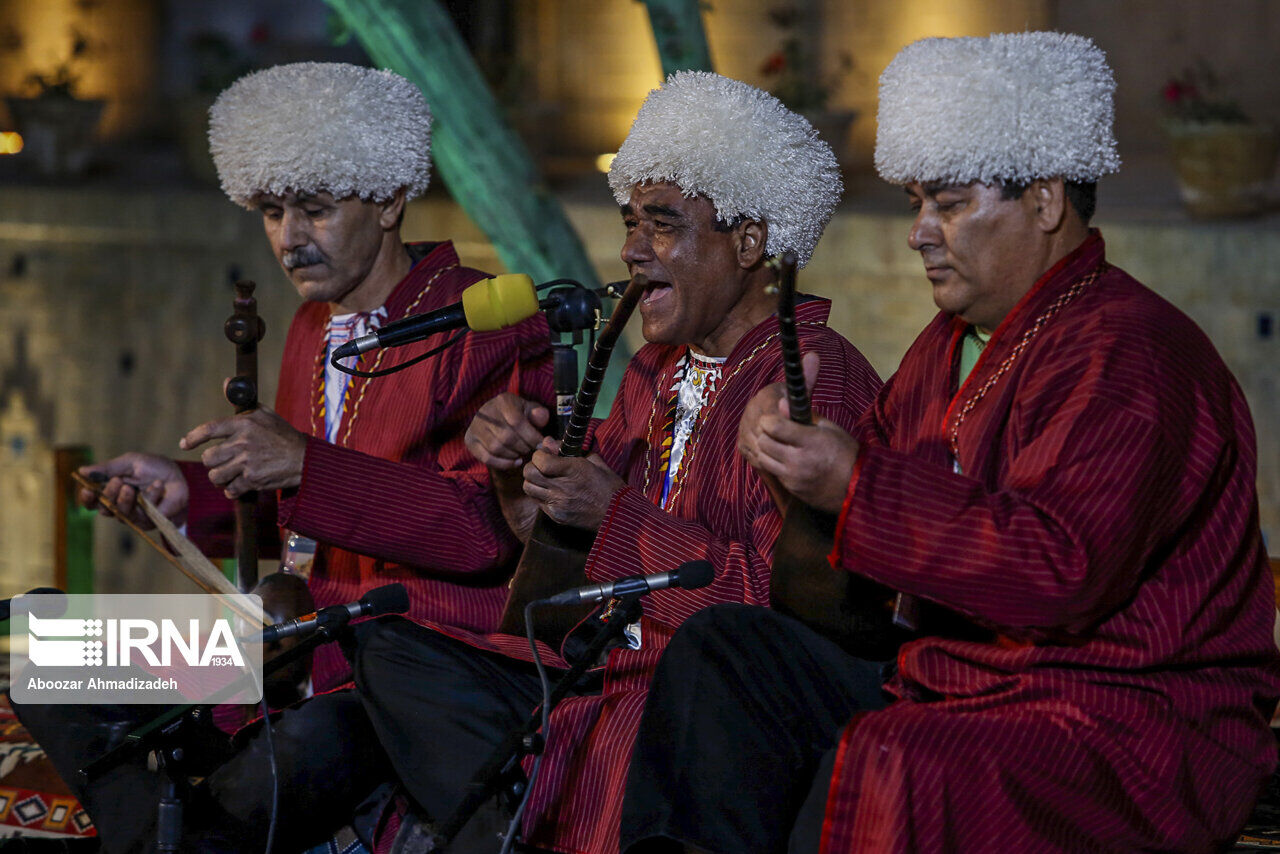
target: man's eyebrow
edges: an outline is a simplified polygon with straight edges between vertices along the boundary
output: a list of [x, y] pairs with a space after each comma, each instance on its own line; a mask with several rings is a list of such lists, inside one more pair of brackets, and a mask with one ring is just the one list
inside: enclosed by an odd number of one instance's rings
[[629, 203], [621, 205], [619, 209], [622, 216], [625, 217], [633, 215], [633, 209]]
[[673, 208], [664, 205], [654, 204], [646, 204], [643, 209], [648, 214], [652, 216], [660, 216], [672, 219], [685, 219], [684, 214]]
[[955, 189], [960, 185], [950, 182], [939, 181], [921, 185], [926, 196], [935, 196], [939, 193], [951, 189]]

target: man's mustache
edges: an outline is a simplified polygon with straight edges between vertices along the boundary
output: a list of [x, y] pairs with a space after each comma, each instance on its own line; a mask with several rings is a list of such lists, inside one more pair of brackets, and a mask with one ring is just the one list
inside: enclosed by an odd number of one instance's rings
[[325, 259], [323, 255], [315, 246], [308, 245], [295, 250], [284, 252], [281, 259], [282, 264], [288, 272], [296, 268], [323, 263]]

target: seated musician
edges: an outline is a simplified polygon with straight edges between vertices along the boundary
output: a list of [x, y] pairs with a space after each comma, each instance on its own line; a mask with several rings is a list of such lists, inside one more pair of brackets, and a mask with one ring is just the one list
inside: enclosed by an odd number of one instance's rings
[[779, 388], [766, 389], [747, 409], [739, 442], [743, 455], [799, 499], [840, 516], [831, 565], [949, 609], [972, 625], [961, 636], [923, 633], [901, 650], [887, 708], [865, 711], [845, 682], [858, 663], [802, 623], [763, 609], [711, 609], [684, 623], [657, 671], [632, 758], [622, 829], [623, 850], [785, 851], [794, 819], [793, 851], [1221, 851], [1240, 827], [1277, 758], [1268, 723], [1280, 687], [1271, 581], [1258, 531], [1253, 427], [1242, 392], [1202, 331], [1182, 313], [1106, 260], [1102, 235], [1089, 227], [1098, 177], [1119, 167], [1112, 134], [1112, 74], [1101, 51], [1085, 38], [1053, 33], [1021, 33], [984, 38], [928, 39], [906, 47], [881, 76], [876, 164], [884, 179], [903, 186], [915, 218], [907, 240], [921, 255], [940, 314], [924, 329], [853, 433], [827, 419], [806, 427], [785, 418]]
[[[271, 250], [303, 299], [285, 340], [275, 412], [265, 408], [196, 426], [180, 443], [185, 450], [203, 448], [201, 463], [178, 463], [155, 455], [130, 453], [86, 469], [110, 476], [104, 493], [124, 512], [149, 525], [135, 504], [139, 488], [210, 554], [230, 550], [231, 497], [259, 489], [265, 517], [258, 526], [274, 548], [276, 525], [317, 541], [308, 584], [318, 607], [355, 601], [369, 588], [399, 580], [409, 589], [412, 616], [479, 631], [496, 627], [517, 542], [507, 529], [488, 485], [488, 474], [464, 447], [463, 430], [483, 401], [513, 387], [534, 400], [551, 398], [549, 331], [541, 315], [512, 329], [467, 336], [426, 363], [382, 379], [353, 378], [330, 367], [327, 356], [340, 344], [403, 316], [451, 305], [484, 273], [461, 266], [451, 242], [403, 244], [399, 231], [406, 201], [425, 192], [430, 175], [430, 110], [416, 86], [394, 73], [341, 64], [299, 63], [246, 75], [222, 94], [211, 111], [211, 148], [224, 190], [238, 205], [260, 213]], [[328, 694], [282, 715], [274, 739], [284, 777], [278, 836], [299, 849], [326, 837], [389, 771], [354, 693]], [[94, 710], [54, 706], [18, 708], [17, 712], [74, 787], [77, 768], [155, 708], [119, 709], [115, 723], [87, 724]], [[241, 845], [262, 850], [271, 786], [263, 745], [256, 740], [205, 784], [226, 815], [219, 828]], [[135, 786], [78, 792], [109, 850], [121, 850], [150, 838], [155, 787], [146, 771], [133, 769]], [[317, 693], [337, 688], [350, 679], [350, 668], [336, 643], [317, 649], [312, 678]], [[422, 344], [367, 353], [355, 365], [364, 370], [392, 368], [443, 342], [450, 333], [439, 333]], [[287, 784], [292, 774], [309, 779], [305, 786]]]
[[[636, 649], [613, 649], [603, 674], [603, 694], [570, 698], [552, 714], [549, 741], [524, 822], [528, 842], [562, 851], [614, 852], [627, 757], [650, 675], [670, 635], [688, 616], [715, 602], [768, 602], [770, 550], [779, 530], [779, 515], [762, 480], [734, 450], [743, 407], [756, 392], [783, 377], [769, 258], [791, 250], [806, 263], [840, 196], [841, 184], [833, 153], [805, 120], [756, 88], [714, 74], [682, 71], [649, 95], [612, 165], [609, 178], [627, 232], [621, 255], [632, 275], [648, 277], [648, 289], [639, 307], [646, 344], [630, 362], [608, 418], [593, 425], [589, 457], [559, 457], [556, 442], [542, 437], [548, 414], [539, 402], [503, 394], [483, 406], [468, 432], [468, 447], [499, 476], [514, 481], [505, 512], [526, 537], [535, 511], [594, 534], [581, 584], [671, 570], [691, 559], [709, 560], [715, 579], [702, 589], [657, 591], [644, 599]], [[356, 683], [393, 765], [421, 811], [438, 823], [459, 803], [464, 785], [509, 731], [524, 723], [541, 698], [525, 638], [508, 635], [455, 639], [404, 620], [390, 619], [363, 640], [356, 662]], [[873, 369], [853, 347], [825, 325], [829, 302], [809, 297], [796, 308], [801, 339], [829, 368], [814, 389], [814, 408], [849, 428], [880, 386]]]

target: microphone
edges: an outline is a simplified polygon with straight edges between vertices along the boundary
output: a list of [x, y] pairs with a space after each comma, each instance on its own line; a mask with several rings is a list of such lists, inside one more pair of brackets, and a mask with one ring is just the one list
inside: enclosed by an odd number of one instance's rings
[[476, 331], [491, 331], [512, 326], [534, 315], [541, 307], [531, 277], [521, 274], [506, 274], [478, 281], [463, 290], [461, 301], [439, 309], [403, 318], [344, 344], [335, 350], [332, 360], [358, 355], [372, 349], [403, 345], [423, 340], [435, 333], [464, 327]]
[[[55, 595], [65, 597], [65, 592], [57, 588], [49, 587], [38, 587], [12, 598], [0, 600], [0, 623], [11, 618], [13, 601], [24, 596], [37, 595]], [[66, 601], [64, 597], [60, 603], [52, 604], [47, 602], [42, 603], [38, 616], [45, 617], [58, 617], [65, 613], [66, 607]]]
[[548, 605], [569, 605], [595, 602], [614, 597], [645, 594], [670, 587], [689, 589], [702, 587], [710, 583], [714, 574], [712, 564], [704, 559], [685, 562], [673, 571], [624, 578], [614, 582], [585, 586], [557, 594], [544, 600]]
[[375, 616], [392, 613], [403, 613], [409, 610], [409, 598], [405, 588], [400, 582], [368, 590], [359, 600], [342, 605], [332, 606], [263, 629], [260, 636], [247, 639], [251, 642], [269, 643], [296, 635], [303, 636], [311, 634], [323, 628], [337, 628], [356, 618], [364, 616]]

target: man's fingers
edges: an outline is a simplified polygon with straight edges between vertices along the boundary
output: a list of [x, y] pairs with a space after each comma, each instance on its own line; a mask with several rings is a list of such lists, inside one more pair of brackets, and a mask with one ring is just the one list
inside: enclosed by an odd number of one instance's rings
[[532, 403], [527, 410], [527, 416], [529, 421], [539, 428], [545, 427], [550, 422], [550, 412], [546, 407]]
[[531, 462], [524, 467], [523, 490], [525, 494], [542, 504], [551, 498], [553, 486], [552, 480], [538, 470], [535, 463]]
[[179, 445], [183, 450], [190, 450], [206, 442], [216, 438], [224, 438], [232, 432], [236, 419], [233, 417], [204, 423], [192, 429], [180, 440]]
[[797, 446], [804, 443], [806, 432], [815, 429], [811, 426], [798, 424], [786, 416], [780, 414], [763, 416], [759, 422], [757, 444], [766, 437], [784, 445]]
[[223, 465], [209, 469], [208, 474], [209, 480], [216, 486], [226, 489], [236, 478], [240, 476], [243, 470], [243, 464], [234, 461]]
[[211, 469], [229, 462], [238, 455], [239, 449], [232, 447], [232, 443], [224, 442], [205, 449], [201, 454], [201, 461], [204, 466]]
[[797, 455], [797, 450], [794, 446], [778, 442], [766, 434], [760, 437], [756, 446], [756, 455], [759, 460], [763, 461], [767, 460], [776, 462], [788, 468], [794, 465]]

